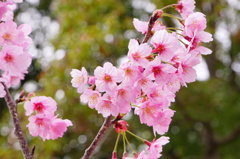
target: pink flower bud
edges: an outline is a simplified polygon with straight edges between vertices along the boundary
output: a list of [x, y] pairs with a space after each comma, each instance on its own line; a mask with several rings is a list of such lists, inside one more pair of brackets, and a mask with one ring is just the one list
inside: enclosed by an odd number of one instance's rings
[[94, 76], [90, 76], [88, 82], [90, 85], [94, 85], [96, 80], [96, 77]]

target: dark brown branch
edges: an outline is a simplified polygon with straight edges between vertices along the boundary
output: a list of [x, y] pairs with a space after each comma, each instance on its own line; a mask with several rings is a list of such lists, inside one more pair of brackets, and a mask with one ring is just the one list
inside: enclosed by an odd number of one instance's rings
[[163, 11], [161, 10], [156, 10], [156, 12], [155, 10], [150, 18], [148, 25], [148, 30], [142, 42], [142, 43], [146, 43], [150, 38], [153, 34], [152, 31], [152, 29], [157, 19], [161, 18], [161, 17], [163, 13]]
[[111, 121], [111, 117], [113, 116], [108, 116], [105, 120], [102, 126], [97, 134], [95, 138], [91, 144], [85, 151], [84, 156], [83, 155], [82, 159], [89, 159], [94, 151], [94, 150], [102, 138], [103, 136], [110, 127], [110, 126], [114, 124], [114, 121]]
[[17, 111], [17, 107], [15, 101], [13, 100], [7, 87], [4, 83], [2, 83], [4, 87], [6, 93], [5, 100], [12, 118], [14, 124], [15, 130], [14, 132], [17, 137], [21, 147], [22, 151], [23, 154], [25, 159], [33, 159], [33, 157], [30, 152], [27, 141], [26, 140], [23, 133], [20, 123], [19, 117]]

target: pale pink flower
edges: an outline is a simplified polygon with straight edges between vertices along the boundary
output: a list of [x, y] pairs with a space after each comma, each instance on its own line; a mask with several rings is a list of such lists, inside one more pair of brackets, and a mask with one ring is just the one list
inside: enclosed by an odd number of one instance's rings
[[186, 35], [189, 37], [193, 37], [196, 32], [198, 32], [203, 31], [206, 27], [206, 19], [204, 14], [200, 12], [197, 12], [190, 14], [187, 18], [184, 23]]
[[10, 74], [8, 73], [10, 72], [4, 72], [2, 75], [1, 79], [0, 81], [4, 82], [9, 89], [11, 86], [16, 86], [21, 82], [19, 81], [23, 80], [25, 75], [23, 74], [27, 72], [25, 72], [20, 74], [16, 76], [14, 76]]
[[146, 93], [148, 98], [152, 101], [156, 102], [157, 103], [163, 103], [163, 108], [165, 108], [169, 107], [171, 102], [174, 102], [175, 94], [170, 91], [169, 90], [165, 88], [165, 89], [157, 84], [156, 83], [150, 87]]
[[160, 57], [160, 59], [166, 62], [170, 61], [171, 59], [174, 55], [175, 50], [177, 50], [179, 46], [179, 44], [177, 36], [174, 34], [169, 33], [165, 30], [159, 30], [161, 31], [157, 31], [153, 36], [151, 40], [151, 44], [153, 45], [154, 49], [153, 48], [152, 53], [158, 53]]
[[80, 71], [76, 69], [72, 69], [71, 73], [70, 73], [72, 77], [72, 78], [71, 82], [73, 87], [77, 88], [78, 93], [82, 93], [84, 90], [87, 84], [88, 80], [88, 74], [85, 68], [83, 66], [81, 71]]
[[0, 1], [0, 21], [5, 21], [12, 20], [13, 18], [13, 8], [12, 8], [10, 3], [8, 2], [4, 2]]
[[133, 24], [135, 28], [135, 29], [143, 34], [147, 33], [148, 29], [148, 22], [144, 22], [139, 20], [136, 18], [133, 19]]
[[109, 115], [116, 116], [120, 113], [119, 112], [118, 108], [112, 100], [112, 98], [109, 94], [105, 93], [102, 98], [100, 98], [98, 103], [95, 107], [95, 108], [98, 112], [98, 113], [103, 115], [103, 117], [108, 117]]
[[176, 6], [176, 10], [180, 13], [184, 20], [185, 19], [186, 19], [189, 15], [193, 13], [193, 11], [195, 8], [195, 1], [193, 0], [178, 0], [178, 5]]
[[169, 141], [169, 137], [161, 136], [163, 137], [161, 137], [158, 139], [151, 142], [149, 148], [147, 150], [148, 155], [149, 159], [157, 159], [162, 156], [161, 154], [162, 150], [162, 146], [167, 144]]
[[24, 107], [26, 111], [25, 115], [26, 114], [27, 116], [31, 115], [35, 110], [38, 114], [44, 114], [53, 115], [57, 108], [57, 104], [51, 97], [41, 96], [36, 96], [38, 97], [34, 97], [29, 100], [31, 101], [26, 101], [24, 105]]
[[140, 121], [142, 124], [144, 123], [148, 125], [148, 126], [152, 126], [155, 125], [163, 120], [164, 114], [162, 111], [162, 103], [155, 103], [151, 101], [145, 101], [147, 102], [142, 103], [140, 107], [135, 109], [135, 113], [139, 115]]
[[142, 75], [138, 67], [129, 62], [125, 62], [127, 63], [123, 63], [120, 68], [124, 70], [125, 71], [124, 74], [124, 78], [122, 82], [122, 85], [128, 86], [132, 86], [136, 81], [140, 79], [141, 75]]
[[15, 22], [11, 21], [7, 21], [3, 23], [0, 23], [0, 45], [2, 45], [2, 46], [6, 44], [15, 44], [19, 41], [18, 38], [17, 24]]
[[124, 71], [122, 69], [118, 69], [111, 64], [112, 63], [106, 62], [103, 66], [103, 67], [98, 66], [94, 71], [94, 74], [96, 78], [96, 85], [97, 89], [101, 92], [106, 92], [104, 91], [113, 92], [116, 87], [118, 82], [121, 82], [123, 79]]
[[26, 71], [29, 66], [31, 62], [31, 55], [28, 54], [23, 52], [22, 48], [17, 46], [4, 46], [1, 51], [0, 54], [0, 69], [2, 69], [4, 71], [9, 72], [10, 75], [14, 76], [18, 76], [22, 74], [23, 72], [27, 72]]
[[24, 1], [22, 0], [7, 0], [7, 2], [22, 3]]
[[131, 88], [122, 86], [122, 85], [123, 84], [119, 85], [115, 91], [113, 97], [114, 95], [114, 100], [116, 104], [117, 108], [118, 106], [119, 113], [121, 113], [125, 114], [131, 111], [131, 109], [130, 102], [134, 102], [136, 97], [136, 90], [135, 92], [133, 88]]
[[93, 109], [94, 108], [97, 103], [98, 105], [99, 100], [101, 96], [101, 95], [98, 91], [94, 91], [91, 89], [87, 89], [87, 91], [86, 89], [80, 97], [81, 102], [84, 103], [88, 103], [88, 106]]
[[[148, 22], [144, 22], [139, 20], [136, 18], [135, 19], [134, 17], [133, 22], [135, 29], [143, 34], [146, 34], [148, 30]], [[166, 29], [166, 27], [159, 21], [155, 21], [154, 25], [153, 26], [152, 31], [157, 32], [155, 31], [162, 30]]]
[[140, 66], [145, 67], [148, 63], [149, 61], [145, 58], [150, 55], [152, 51], [151, 47], [146, 43], [142, 44], [139, 45], [138, 41], [134, 39], [131, 39], [128, 46], [129, 51], [128, 52], [128, 57], [131, 63], [137, 66]]
[[164, 114], [161, 121], [159, 120], [157, 124], [153, 125], [153, 131], [155, 136], [156, 136], [156, 132], [157, 133], [161, 135], [165, 134], [168, 131], [169, 127], [170, 124], [175, 111], [174, 111], [170, 109], [166, 109], [161, 112]]
[[6, 94], [5, 90], [4, 89], [4, 85], [3, 87], [2, 83], [0, 83], [0, 98], [3, 98]]
[[35, 136], [40, 136], [43, 140], [43, 141], [51, 139], [57, 139], [58, 137], [62, 137], [68, 126], [72, 126], [72, 122], [71, 121], [66, 119], [64, 120], [61, 119], [56, 117], [57, 116], [47, 116], [43, 114], [36, 114], [38, 115], [30, 116], [29, 119], [29, 123], [27, 126], [31, 135], [37, 137]]
[[68, 131], [67, 130], [67, 126], [68, 127], [73, 125], [71, 121], [67, 119], [63, 119], [65, 120], [58, 118], [55, 117], [51, 122], [51, 129], [50, 133], [49, 138], [46, 139], [52, 139], [54, 140], [58, 138], [63, 136], [64, 132]]

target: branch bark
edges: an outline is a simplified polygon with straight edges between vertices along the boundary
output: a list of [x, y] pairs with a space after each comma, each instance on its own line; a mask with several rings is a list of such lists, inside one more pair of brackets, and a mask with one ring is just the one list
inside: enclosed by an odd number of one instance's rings
[[13, 100], [7, 87], [4, 83], [2, 83], [4, 87], [6, 94], [6, 96], [4, 97], [13, 121], [14, 125], [15, 128], [14, 133], [16, 136], [20, 144], [21, 148], [23, 154], [25, 159], [33, 159], [33, 157], [31, 153], [27, 142], [24, 136], [24, 134], [21, 127], [19, 117], [17, 111], [17, 106], [14, 100]]
[[97, 134], [95, 138], [91, 144], [85, 151], [84, 156], [83, 155], [82, 159], [89, 159], [93, 153], [96, 147], [99, 143], [106, 132], [110, 127], [112, 125], [116, 122], [115, 121], [111, 121], [111, 117], [112, 117], [111, 115], [107, 117], [104, 122], [102, 126]]

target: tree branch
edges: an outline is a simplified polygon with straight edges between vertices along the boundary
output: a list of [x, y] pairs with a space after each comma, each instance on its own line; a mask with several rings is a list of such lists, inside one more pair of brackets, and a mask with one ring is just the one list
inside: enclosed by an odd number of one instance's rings
[[24, 136], [24, 134], [21, 127], [19, 117], [17, 111], [17, 107], [15, 101], [13, 100], [7, 87], [5, 84], [6, 83], [2, 83], [4, 87], [6, 94], [6, 96], [4, 97], [13, 121], [14, 125], [15, 128], [14, 133], [17, 137], [21, 147], [21, 149], [25, 159], [33, 159], [33, 157], [30, 152], [27, 141], [26, 140]]
[[142, 43], [146, 43], [150, 38], [153, 34], [152, 31], [153, 25], [154, 27], [155, 22], [159, 17], [160, 19], [163, 13], [163, 11], [161, 10], [156, 10], [156, 12], [155, 10], [150, 18], [148, 25], [148, 30], [142, 42]]
[[107, 117], [104, 122], [102, 126], [97, 134], [95, 138], [91, 144], [85, 151], [84, 156], [83, 155], [82, 159], [89, 159], [94, 151], [96, 147], [102, 138], [103, 136], [110, 127], [112, 125], [115, 123], [115, 119], [114, 121], [111, 121], [111, 117], [113, 117], [111, 115]]

